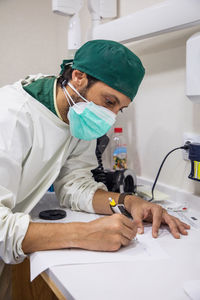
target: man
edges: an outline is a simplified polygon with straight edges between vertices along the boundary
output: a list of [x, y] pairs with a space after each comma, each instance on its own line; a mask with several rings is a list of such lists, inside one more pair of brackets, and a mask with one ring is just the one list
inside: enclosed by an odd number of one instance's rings
[[[121, 247], [128, 245], [137, 232], [143, 233], [143, 220], [153, 221], [152, 234], [156, 239], [161, 222], [167, 224], [175, 238], [179, 238], [181, 234], [187, 235], [188, 225], [171, 216], [162, 208], [133, 195], [121, 196], [117, 193], [108, 192], [104, 184], [95, 182], [90, 171], [97, 166], [95, 155], [96, 139], [106, 133], [112, 126], [119, 111], [129, 106], [136, 94], [144, 75], [144, 69], [139, 58], [123, 45], [112, 41], [96, 40], [85, 44], [77, 51], [73, 61], [64, 61], [60, 77], [38, 75], [29, 77], [14, 84], [6, 86], [0, 89], [1, 109], [0, 114], [0, 255], [5, 263], [19, 263], [25, 258], [27, 253], [41, 250], [67, 248], [81, 248], [90, 250], [115, 251]], [[119, 197], [133, 217], [134, 221], [117, 214], [86, 223], [78, 222], [64, 224], [54, 223], [35, 223], [31, 222], [28, 214], [41, 198], [53, 182], [56, 194], [61, 204], [72, 209], [108, 215], [112, 214], [108, 199], [111, 195], [118, 203]]]

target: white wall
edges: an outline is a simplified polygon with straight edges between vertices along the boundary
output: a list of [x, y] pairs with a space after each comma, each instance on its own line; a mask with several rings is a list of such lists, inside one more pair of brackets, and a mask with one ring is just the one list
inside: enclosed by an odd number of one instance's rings
[[[134, 101], [126, 112], [118, 117], [117, 126], [123, 126], [127, 136], [129, 161], [129, 167], [134, 169], [138, 176], [142, 176], [153, 180], [164, 155], [173, 148], [182, 144], [182, 136], [185, 131], [200, 133], [200, 105], [191, 103], [185, 95], [185, 43], [188, 37], [199, 30], [200, 26], [191, 29], [167, 34], [128, 45], [141, 59], [146, 69], [146, 75], [140, 90]], [[51, 8], [51, 0], [0, 0], [0, 34], [1, 38], [0, 55], [0, 67], [1, 71], [0, 86], [14, 81], [27, 75], [40, 72], [48, 74], [59, 74], [59, 66], [63, 58], [68, 58], [67, 45], [67, 32], [68, 18], [53, 14]], [[167, 161], [160, 176], [160, 182], [200, 194], [200, 183], [187, 179], [190, 169], [189, 163], [183, 161], [181, 151], [171, 155]], [[157, 0], [119, 0], [119, 16], [123, 16], [161, 1]], [[91, 21], [86, 5], [81, 12], [82, 29], [84, 40], [86, 39], [86, 30]], [[106, 153], [105, 161], [108, 166], [109, 148]]]
[[0, 35], [1, 39], [0, 52], [0, 67], [1, 71], [0, 82], [0, 86], [22, 78], [28, 74], [35, 74], [41, 72], [47, 74], [57, 74], [59, 71], [59, 66], [63, 58], [66, 58], [67, 54], [67, 33], [68, 19], [64, 17], [59, 16], [52, 13], [51, 4], [51, 0], [0, 0]]
[[[165, 155], [173, 148], [182, 145], [184, 132], [192, 132], [200, 134], [200, 104], [193, 104], [185, 95], [185, 49], [186, 40], [194, 33], [200, 31], [200, 25], [189, 29], [167, 34], [157, 37], [129, 44], [128, 47], [140, 57], [146, 69], [146, 75], [139, 92], [131, 106], [125, 114], [119, 117], [118, 124], [123, 125], [127, 133], [129, 161], [129, 167], [134, 169], [138, 175], [152, 180], [154, 179], [160, 164]], [[185, 162], [182, 158], [182, 151], [178, 150], [168, 158], [161, 173], [159, 181], [163, 183], [200, 194], [200, 183], [191, 180], [187, 178], [190, 171], [190, 162]], [[125, 0], [121, 0], [119, 5], [121, 17], [137, 10], [159, 2], [158, 0], [143, 0], [137, 1]], [[127, 119], [130, 121], [125, 123]]]

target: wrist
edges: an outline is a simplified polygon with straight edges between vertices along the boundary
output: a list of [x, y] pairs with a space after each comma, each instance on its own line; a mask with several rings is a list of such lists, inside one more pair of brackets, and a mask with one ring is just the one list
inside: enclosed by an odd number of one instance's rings
[[68, 240], [68, 236], [66, 241], [67, 243], [67, 248], [82, 248], [86, 233], [88, 229], [86, 228], [88, 227], [87, 224], [89, 223], [81, 222], [74, 222], [66, 224], [71, 226], [68, 226], [68, 230], [70, 230], [69, 235], [70, 238]]
[[134, 195], [127, 195], [124, 200], [124, 205], [126, 209], [130, 212], [134, 207], [138, 207], [138, 204], [139, 206], [142, 205], [147, 202], [146, 200], [142, 199], [143, 198], [137, 196], [133, 194]]
[[126, 209], [130, 212], [131, 211], [131, 207], [133, 203], [134, 199], [134, 196], [130, 195], [127, 195], [124, 199], [124, 205]]
[[133, 193], [121, 193], [119, 196], [118, 200], [118, 204], [122, 204], [124, 205], [126, 209], [130, 211], [131, 203], [133, 200], [132, 201], [133, 197]]

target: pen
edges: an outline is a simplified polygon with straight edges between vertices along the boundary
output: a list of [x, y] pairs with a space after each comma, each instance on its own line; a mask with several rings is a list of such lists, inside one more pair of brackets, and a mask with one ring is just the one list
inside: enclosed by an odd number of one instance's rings
[[129, 218], [133, 219], [131, 215], [125, 208], [123, 204], [116, 204], [115, 200], [113, 198], [109, 197], [110, 207], [113, 212], [116, 213], [122, 214]]
[[[127, 217], [132, 219], [133, 221], [133, 218], [130, 213], [126, 210], [123, 204], [116, 204], [115, 200], [110, 197], [109, 196], [110, 206], [111, 210], [115, 213], [119, 213], [125, 215]], [[137, 242], [137, 237], [135, 237], [133, 238], [134, 242]]]

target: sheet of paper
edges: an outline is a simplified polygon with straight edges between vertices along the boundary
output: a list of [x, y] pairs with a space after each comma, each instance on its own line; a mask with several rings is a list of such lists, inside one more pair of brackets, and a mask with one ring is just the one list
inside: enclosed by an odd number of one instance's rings
[[[31, 281], [42, 272], [50, 267], [58, 265], [79, 264], [104, 263], [141, 260], [150, 260], [165, 259], [170, 257], [166, 253], [160, 246], [156, 240], [152, 238], [151, 226], [146, 226], [144, 235], [137, 235], [137, 239], [132, 241], [128, 247], [122, 247], [118, 252], [106, 252], [90, 251], [79, 249], [73, 249], [57, 250], [36, 252], [30, 255], [31, 277]], [[53, 209], [60, 208], [54, 193], [47, 193], [30, 213], [33, 221], [41, 222], [44, 221], [38, 218], [39, 212], [45, 209]], [[65, 209], [67, 214], [65, 218], [58, 222], [88, 222], [100, 217], [99, 215], [72, 211], [69, 209]]]
[[83, 264], [106, 263], [126, 261], [149, 260], [154, 260], [165, 259], [169, 258], [168, 254], [162, 249], [156, 240], [152, 238], [151, 232], [151, 228], [147, 228], [147, 229], [144, 235], [138, 235], [136, 240], [133, 240], [130, 245], [126, 247], [122, 247], [119, 251], [115, 252], [106, 252], [90, 251], [78, 249], [68, 249], [62, 250], [44, 251], [36, 252], [30, 255], [31, 275], [31, 281], [36, 277], [42, 272], [47, 269], [53, 266], [62, 265]]
[[185, 282], [184, 287], [184, 289], [187, 295], [193, 300], [200, 300], [200, 280], [193, 280]]
[[169, 211], [169, 215], [170, 214], [178, 218], [182, 221], [190, 225], [192, 229], [200, 230], [200, 215], [198, 211], [195, 211], [191, 209], [186, 210], [188, 211], [177, 212], [173, 212]]

